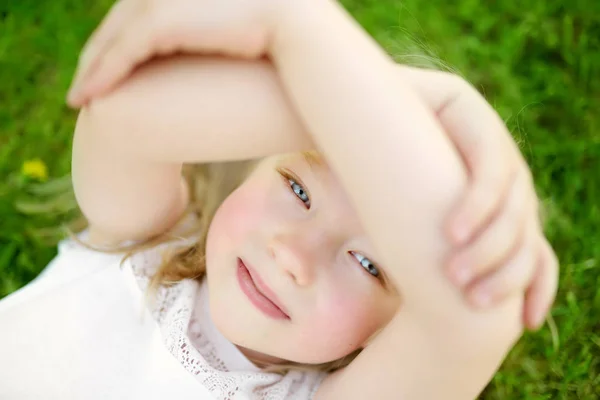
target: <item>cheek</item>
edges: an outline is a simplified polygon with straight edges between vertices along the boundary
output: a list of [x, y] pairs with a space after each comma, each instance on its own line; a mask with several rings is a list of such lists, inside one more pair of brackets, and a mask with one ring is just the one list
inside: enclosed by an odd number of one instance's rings
[[311, 355], [316, 359], [312, 362], [328, 362], [342, 357], [361, 347], [373, 333], [383, 325], [389, 318], [388, 312], [384, 312], [386, 307], [381, 306], [379, 296], [369, 291], [363, 292], [337, 290], [333, 289], [306, 321], [305, 334], [301, 339], [304, 343], [299, 347], [311, 350]]
[[267, 201], [266, 190], [255, 187], [241, 186], [228, 197], [221, 205], [217, 211], [211, 223], [207, 240], [207, 253], [218, 249], [223, 250], [228, 247], [237, 247], [247, 239], [256, 228], [260, 226], [267, 216]]

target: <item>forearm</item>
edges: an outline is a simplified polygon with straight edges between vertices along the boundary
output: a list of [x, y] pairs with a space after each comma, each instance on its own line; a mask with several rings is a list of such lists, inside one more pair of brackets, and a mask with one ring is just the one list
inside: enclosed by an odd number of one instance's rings
[[[143, 66], [118, 88], [105, 97], [93, 101], [87, 110], [91, 118], [103, 124], [103, 141], [149, 160], [175, 162], [203, 162], [245, 159], [314, 148], [314, 144], [289, 100], [271, 63], [267, 61], [242, 60], [186, 55], [155, 61]], [[395, 80], [409, 83], [433, 113], [465, 91], [467, 85], [457, 77], [444, 72], [424, 70], [396, 64], [393, 75]]]
[[[395, 329], [414, 328], [398, 335], [384, 335], [389, 353], [381, 348], [376, 356], [368, 347], [363, 360], [371, 359], [373, 367], [384, 358], [391, 364], [383, 368], [391, 368], [403, 354], [415, 354], [414, 372], [427, 377], [428, 371], [444, 373], [430, 367], [437, 359], [459, 361], [459, 352], [464, 352], [466, 362], [454, 371], [443, 370], [450, 376], [460, 371], [472, 373], [473, 382], [459, 393], [473, 393], [499, 363], [510, 344], [518, 337], [520, 301], [515, 298], [488, 312], [478, 312], [469, 309], [441, 272], [442, 261], [448, 249], [441, 229], [444, 219], [465, 187], [466, 175], [459, 158], [431, 112], [407, 83], [394, 79], [393, 62], [363, 31], [331, 1], [294, 2], [293, 11], [280, 19], [282, 28], [274, 38], [271, 54], [284, 86], [315, 142], [337, 173], [354, 203], [367, 232], [378, 249], [382, 264], [387, 267], [403, 298], [401, 323], [394, 322]], [[407, 383], [405, 395], [443, 395], [448, 386], [426, 387]], [[364, 389], [364, 395], [383, 393]], [[389, 381], [380, 384], [396, 389]], [[347, 383], [361, 376], [359, 371]]]
[[88, 110], [91, 117], [103, 124], [102, 140], [149, 161], [162, 162], [192, 162], [197, 163], [257, 158], [279, 153], [307, 150], [314, 146], [284, 94], [272, 67], [267, 61], [249, 61], [193, 56], [179, 56], [152, 62], [144, 66], [118, 88], [107, 96], [93, 101]]

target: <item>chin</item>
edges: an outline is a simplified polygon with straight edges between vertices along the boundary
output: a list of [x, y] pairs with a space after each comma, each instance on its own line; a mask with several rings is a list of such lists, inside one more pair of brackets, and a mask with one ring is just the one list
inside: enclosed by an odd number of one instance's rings
[[[282, 352], [281, 357], [297, 363], [308, 364], [320, 364], [329, 363], [343, 358], [354, 353], [358, 350], [362, 350], [362, 346], [355, 346], [348, 344], [343, 344], [339, 343], [335, 346], [330, 346], [330, 343], [318, 343], [312, 341], [313, 346], [308, 346], [296, 345], [287, 347], [288, 351]], [[289, 352], [291, 348], [296, 349], [302, 349], [302, 351], [297, 351]]]
[[[301, 347], [291, 343], [284, 346], [280, 349], [269, 348], [260, 350], [255, 348], [254, 350], [272, 357], [294, 363], [312, 365], [316, 365], [328, 363], [338, 360], [352, 353], [357, 349], [347, 352], [339, 352], [333, 353], [329, 351], [324, 351], [316, 349], [309, 349], [303, 348], [302, 351], [295, 351]], [[290, 349], [294, 349], [294, 351], [290, 351]]]

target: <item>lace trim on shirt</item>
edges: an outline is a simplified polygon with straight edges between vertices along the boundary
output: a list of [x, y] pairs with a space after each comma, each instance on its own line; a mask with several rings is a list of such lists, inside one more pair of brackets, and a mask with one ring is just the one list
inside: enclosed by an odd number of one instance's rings
[[[159, 324], [165, 345], [171, 353], [190, 374], [194, 375], [218, 400], [292, 400], [309, 399], [313, 397], [319, 385], [326, 374], [317, 372], [291, 371], [284, 375], [254, 371], [232, 370], [220, 355], [219, 350], [211, 340], [204, 329], [202, 321], [197, 321], [192, 317], [195, 298], [199, 285], [197, 281], [188, 279], [170, 286], [160, 286], [148, 305], [153, 317]], [[130, 259], [130, 264], [140, 289], [145, 292], [152, 276], [162, 259], [163, 245], [149, 251], [133, 255]]]

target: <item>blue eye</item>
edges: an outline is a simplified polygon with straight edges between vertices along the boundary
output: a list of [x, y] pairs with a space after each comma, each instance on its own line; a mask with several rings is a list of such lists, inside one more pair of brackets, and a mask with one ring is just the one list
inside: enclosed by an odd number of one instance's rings
[[358, 253], [354, 252], [350, 252], [354, 257], [367, 272], [375, 277], [379, 277], [380, 274], [378, 268], [367, 258]]
[[290, 185], [290, 187], [295, 194], [304, 204], [307, 208], [310, 208], [310, 199], [306, 191], [301, 184], [300, 184], [294, 180], [290, 177], [287, 177], [288, 181]]

